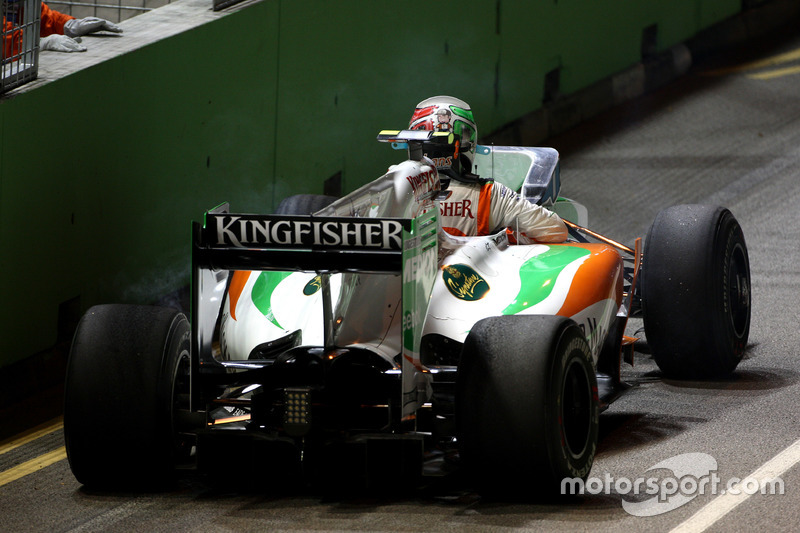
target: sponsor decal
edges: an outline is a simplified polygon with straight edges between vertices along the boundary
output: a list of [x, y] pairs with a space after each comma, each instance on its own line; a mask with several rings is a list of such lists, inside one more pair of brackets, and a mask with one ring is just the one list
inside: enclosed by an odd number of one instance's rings
[[311, 296], [320, 290], [322, 286], [322, 278], [318, 275], [312, 279], [304, 286], [303, 290], [303, 294], [307, 296]]
[[452, 167], [453, 156], [448, 156], [446, 157], [432, 157], [431, 159], [434, 163], [437, 169], [442, 168], [448, 168]]
[[468, 199], [463, 199], [459, 201], [440, 201], [440, 214], [444, 217], [459, 217], [472, 219], [476, 218], [472, 212], [472, 200]]
[[207, 214], [207, 232], [211, 233], [211, 240], [214, 246], [231, 247], [287, 246], [350, 248], [370, 248], [384, 250], [401, 250], [403, 225], [399, 220], [377, 219], [368, 220], [358, 219], [290, 219], [266, 216], [225, 215]]
[[469, 266], [464, 264], [455, 264], [443, 266], [443, 279], [446, 286], [451, 293], [457, 298], [468, 301], [475, 301], [484, 297], [490, 288], [485, 279]]
[[595, 352], [595, 348], [599, 343], [602, 340], [606, 338], [608, 331], [607, 326], [602, 323], [598, 323], [597, 317], [586, 317], [585, 320], [579, 322], [578, 325], [584, 335], [592, 347], [592, 351]]
[[425, 199], [433, 193], [437, 193], [440, 189], [438, 173], [434, 168], [430, 170], [421, 172], [416, 175], [406, 177], [412, 188], [415, 200]]
[[402, 331], [410, 331], [416, 328], [422, 327], [424, 324], [424, 319], [425, 317], [422, 312], [416, 310], [412, 310], [405, 313], [402, 322]]
[[406, 259], [403, 270], [403, 283], [414, 281], [417, 279], [417, 274], [427, 272], [436, 268], [437, 260], [437, 248], [432, 248], [418, 255]]

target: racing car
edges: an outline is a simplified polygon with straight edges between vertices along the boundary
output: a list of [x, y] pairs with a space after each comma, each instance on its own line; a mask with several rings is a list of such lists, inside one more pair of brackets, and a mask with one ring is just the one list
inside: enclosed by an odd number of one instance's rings
[[[482, 174], [517, 190], [527, 200], [557, 212], [569, 225], [569, 240], [558, 244], [511, 244], [506, 230], [489, 236], [457, 237], [442, 231], [437, 216], [442, 185], [435, 164], [425, 154], [453, 148], [452, 133], [388, 129], [377, 138], [409, 156], [376, 180], [339, 199], [310, 194], [285, 198], [273, 215], [233, 213], [226, 203], [206, 212], [203, 221], [193, 223], [191, 322], [177, 309], [123, 304], [94, 306], [84, 315], [76, 331], [67, 367], [64, 421], [66, 448], [71, 469], [79, 482], [92, 487], [149, 487], [171, 482], [184, 466], [218, 477], [238, 473], [265, 487], [334, 481], [369, 487], [420, 486], [432, 457], [447, 457], [480, 492], [557, 493], [562, 478], [587, 478], [597, 449], [599, 414], [629, 386], [622, 379], [621, 365], [633, 363], [634, 346], [645, 341], [665, 377], [703, 379], [732, 373], [744, 354], [750, 327], [749, 261], [742, 229], [728, 208], [685, 204], [660, 211], [645, 238], [627, 246], [588, 229], [588, 211], [578, 202], [560, 196], [559, 152], [549, 147], [478, 146], [476, 164]], [[646, 341], [626, 335], [629, 318], [643, 318]]]

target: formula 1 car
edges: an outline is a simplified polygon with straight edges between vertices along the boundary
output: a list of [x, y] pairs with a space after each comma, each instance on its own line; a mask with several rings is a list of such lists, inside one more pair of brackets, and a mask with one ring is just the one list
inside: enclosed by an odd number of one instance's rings
[[64, 423], [67, 454], [74, 475], [83, 484], [96, 487], [149, 486], [172, 480], [178, 465], [192, 465], [216, 477], [237, 472], [267, 486], [331, 479], [372, 487], [420, 484], [426, 461], [437, 453], [453, 459], [482, 492], [556, 493], [562, 478], [587, 478], [595, 456], [600, 412], [626, 389], [620, 370], [623, 362], [632, 363], [634, 338], [625, 335], [628, 318], [643, 317], [647, 343], [664, 375], [679, 378], [705, 378], [732, 373], [744, 353], [750, 326], [749, 262], [742, 229], [726, 208], [690, 205], [667, 208], [657, 216], [644, 242], [626, 246], [586, 229], [587, 211], [578, 203], [560, 196], [558, 153], [551, 148], [479, 147], [475, 162], [480, 171], [569, 220], [570, 238], [563, 244], [510, 245], [507, 232], [477, 237], [455, 237], [440, 230], [437, 218], [441, 181], [428, 153], [453, 147], [453, 137], [444, 132], [383, 131], [378, 138], [408, 152], [409, 158], [374, 181], [340, 199], [310, 195], [286, 198], [274, 215], [230, 214], [227, 204], [209, 211], [193, 227], [191, 324], [179, 310], [135, 305], [107, 305], [90, 308], [77, 328], [67, 369]]

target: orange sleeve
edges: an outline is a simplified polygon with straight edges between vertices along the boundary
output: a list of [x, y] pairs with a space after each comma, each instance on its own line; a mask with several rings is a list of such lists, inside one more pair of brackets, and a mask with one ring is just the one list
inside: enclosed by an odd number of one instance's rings
[[490, 226], [491, 206], [491, 198], [493, 182], [487, 182], [481, 186], [478, 205], [477, 228], [477, 235], [481, 236], [485, 235], [489, 235], [492, 229]]
[[11, 22], [7, 22], [3, 17], [3, 31], [2, 35], [3, 53], [3, 58], [9, 58], [20, 53], [20, 43], [22, 35], [22, 31], [18, 29], [14, 30], [14, 26]]
[[73, 19], [74, 17], [61, 13], [51, 9], [43, 2], [41, 4], [41, 15], [40, 36], [43, 37], [53, 34], [64, 34], [63, 26], [69, 20]]

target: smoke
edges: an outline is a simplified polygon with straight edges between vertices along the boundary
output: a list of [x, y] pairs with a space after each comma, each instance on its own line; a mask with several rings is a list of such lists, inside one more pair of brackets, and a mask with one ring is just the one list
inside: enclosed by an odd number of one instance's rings
[[183, 258], [176, 262], [169, 262], [169, 268], [151, 269], [135, 279], [128, 276], [118, 276], [119, 285], [122, 289], [122, 298], [124, 302], [144, 304], [153, 304], [175, 308], [188, 314], [189, 308], [190, 280], [190, 263], [187, 258]]

